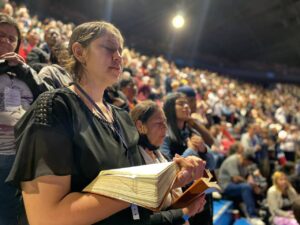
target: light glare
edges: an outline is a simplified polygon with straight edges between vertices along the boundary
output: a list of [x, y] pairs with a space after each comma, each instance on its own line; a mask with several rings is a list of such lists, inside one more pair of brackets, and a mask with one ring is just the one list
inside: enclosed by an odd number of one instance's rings
[[173, 27], [177, 29], [181, 28], [182, 27], [183, 27], [185, 21], [184, 20], [183, 16], [179, 15], [177, 15], [173, 18], [172, 23]]

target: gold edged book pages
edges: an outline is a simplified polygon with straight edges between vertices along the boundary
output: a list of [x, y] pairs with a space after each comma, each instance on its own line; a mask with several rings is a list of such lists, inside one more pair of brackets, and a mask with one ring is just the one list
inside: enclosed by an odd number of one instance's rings
[[205, 172], [204, 177], [200, 178], [197, 180], [195, 180], [193, 184], [187, 189], [186, 189], [184, 193], [175, 200], [171, 206], [171, 208], [183, 208], [187, 206], [200, 194], [207, 194], [216, 191], [220, 192], [221, 191], [221, 187], [217, 184], [217, 181], [213, 181], [213, 176], [209, 170], [205, 170]]
[[158, 212], [162, 206], [166, 197], [171, 189], [176, 178], [178, 167], [174, 162], [166, 162], [168, 163], [151, 164], [139, 166], [116, 169], [106, 170], [101, 171], [99, 175], [82, 191], [98, 194], [132, 203]]

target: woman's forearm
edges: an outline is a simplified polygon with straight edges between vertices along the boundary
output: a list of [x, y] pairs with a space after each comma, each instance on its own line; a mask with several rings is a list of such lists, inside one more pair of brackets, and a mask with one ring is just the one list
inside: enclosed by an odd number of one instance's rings
[[25, 205], [29, 221], [31, 225], [53, 225], [51, 224], [70, 225], [93, 224], [106, 218], [128, 207], [129, 207], [129, 203], [113, 199], [107, 198], [103, 196], [94, 194], [82, 193], [74, 193], [69, 194], [56, 204], [51, 204], [47, 207], [40, 207], [39, 205], [35, 205], [26, 202], [27, 199], [25, 199]]
[[206, 144], [210, 147], [213, 145], [214, 141], [214, 140], [213, 136], [212, 136], [207, 128], [201, 124], [200, 123], [197, 119], [193, 119], [193, 122], [188, 123], [193, 127], [191, 128], [193, 128], [199, 132], [205, 143]]
[[70, 186], [71, 176], [43, 176], [27, 182], [22, 182], [22, 193], [27, 216], [30, 224], [33, 225], [50, 225], [54, 224], [67, 225], [71, 225], [92, 224], [102, 220], [129, 206], [129, 203], [109, 198], [99, 195], [88, 193], [70, 192]]
[[45, 208], [47, 210], [42, 209], [37, 205], [33, 205], [25, 203], [26, 210], [30, 224], [35, 225], [35, 224], [39, 225], [41, 224], [48, 225], [57, 224], [64, 225], [68, 225], [93, 224], [104, 219], [129, 206], [129, 204], [124, 202], [104, 197], [99, 195], [92, 194], [74, 193], [70, 193], [57, 204], [50, 205], [49, 207]]

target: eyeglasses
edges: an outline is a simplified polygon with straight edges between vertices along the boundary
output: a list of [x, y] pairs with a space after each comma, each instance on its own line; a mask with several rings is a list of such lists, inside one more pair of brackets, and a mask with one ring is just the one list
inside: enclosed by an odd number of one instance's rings
[[176, 103], [175, 104], [181, 107], [183, 107], [187, 105], [188, 107], [189, 105], [187, 101], [176, 101]]

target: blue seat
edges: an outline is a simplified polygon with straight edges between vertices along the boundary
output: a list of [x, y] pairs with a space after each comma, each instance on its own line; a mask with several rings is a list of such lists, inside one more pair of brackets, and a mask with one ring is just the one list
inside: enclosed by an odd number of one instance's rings
[[233, 221], [232, 215], [233, 203], [232, 201], [224, 200], [214, 200], [213, 203], [213, 225], [231, 225]]

